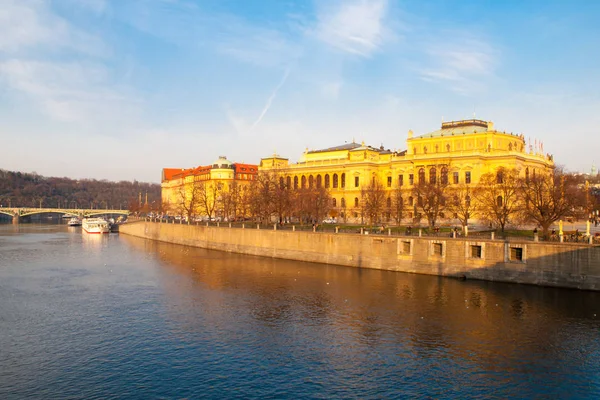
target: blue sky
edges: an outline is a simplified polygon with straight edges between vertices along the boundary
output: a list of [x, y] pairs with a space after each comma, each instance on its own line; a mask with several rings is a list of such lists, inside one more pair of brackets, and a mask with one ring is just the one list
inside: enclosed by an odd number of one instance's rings
[[0, 0], [0, 137], [3, 147], [0, 169], [35, 171], [43, 175], [118, 180], [159, 181], [162, 167], [190, 167], [210, 163], [221, 154], [233, 161], [253, 163], [276, 152], [295, 162], [305, 149], [325, 148], [354, 140], [393, 149], [404, 149], [408, 129], [420, 134], [439, 129], [440, 122], [473, 117], [494, 121], [496, 128], [544, 141], [544, 150], [555, 155], [555, 161], [571, 170], [589, 170], [593, 163], [600, 163], [600, 1], [464, 1], [324, 0], [320, 1], [214, 0]]

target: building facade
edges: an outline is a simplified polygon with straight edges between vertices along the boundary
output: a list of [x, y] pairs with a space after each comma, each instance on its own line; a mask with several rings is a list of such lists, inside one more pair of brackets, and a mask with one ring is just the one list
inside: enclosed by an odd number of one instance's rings
[[440, 130], [417, 136], [409, 130], [404, 151], [393, 151], [380, 147], [369, 146], [364, 143], [347, 143], [339, 146], [318, 150], [305, 151], [297, 163], [289, 163], [288, 159], [275, 155], [261, 159], [260, 170], [270, 171], [276, 170], [283, 175], [288, 187], [292, 189], [315, 186], [328, 188], [332, 197], [332, 216], [356, 223], [361, 220], [361, 191], [377, 180], [387, 192], [387, 203], [390, 204], [392, 193], [399, 190], [408, 191], [420, 180], [445, 179], [448, 185], [477, 185], [482, 175], [495, 172], [501, 167], [518, 170], [521, 176], [549, 171], [554, 167], [553, 156], [543, 153], [543, 143], [527, 143], [524, 136], [495, 130], [493, 122], [472, 119], [442, 123]]
[[169, 215], [179, 215], [216, 216], [224, 212], [220, 208], [224, 198], [234, 191], [244, 192], [252, 181], [256, 179], [258, 171], [258, 166], [253, 164], [233, 163], [224, 156], [220, 156], [215, 162], [209, 165], [186, 169], [166, 168], [162, 170], [161, 189], [162, 211]]

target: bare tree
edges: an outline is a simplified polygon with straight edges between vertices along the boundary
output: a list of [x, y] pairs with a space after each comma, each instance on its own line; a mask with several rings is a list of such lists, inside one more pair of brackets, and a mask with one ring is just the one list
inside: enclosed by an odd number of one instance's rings
[[427, 218], [428, 224], [430, 228], [434, 229], [441, 212], [443, 212], [446, 204], [446, 192], [447, 184], [442, 183], [439, 179], [431, 180], [426, 181], [423, 180], [414, 185], [412, 192], [416, 200], [416, 204], [417, 210], [423, 214]]
[[219, 183], [211, 181], [196, 181], [193, 186], [193, 192], [196, 192], [195, 196], [198, 200], [198, 208], [200, 213], [208, 217], [209, 219], [213, 217], [215, 210], [219, 202], [220, 196], [222, 189]]
[[586, 196], [577, 186], [575, 179], [570, 175], [564, 173], [561, 169], [558, 168], [549, 173], [539, 173], [533, 176], [519, 179], [519, 194], [524, 202], [524, 206], [522, 210], [524, 218], [526, 221], [535, 223], [541, 227], [543, 236], [547, 237], [550, 226], [558, 220], [568, 215], [575, 209], [584, 205]]
[[249, 189], [250, 190], [249, 197], [249, 209], [251, 214], [257, 221], [264, 222], [268, 222], [273, 212], [273, 198], [275, 186], [274, 175], [266, 171], [262, 171], [257, 174], [256, 178], [252, 183]]
[[240, 218], [245, 219], [250, 216], [250, 209], [252, 192], [251, 187], [251, 182], [250, 185], [238, 186], [239, 200], [237, 201], [235, 215], [236, 213], [236, 219]]
[[406, 192], [399, 188], [395, 188], [391, 193], [391, 215], [394, 220], [398, 226], [401, 224], [404, 215], [405, 207], [405, 202], [404, 197]]
[[495, 173], [489, 173], [482, 175], [478, 186], [474, 192], [477, 203], [478, 213], [482, 219], [486, 220], [501, 228], [503, 233], [506, 226], [517, 217], [521, 205], [518, 188], [518, 171], [514, 169], [509, 169], [502, 167]]
[[322, 187], [314, 189], [312, 198], [313, 208], [313, 214], [316, 218], [317, 221], [320, 221], [331, 212], [332, 198], [328, 190]]
[[283, 174], [276, 170], [272, 172], [272, 176], [271, 180], [273, 183], [272, 206], [272, 211], [277, 217], [279, 223], [283, 223], [286, 217], [290, 216], [292, 208], [292, 193], [291, 188], [287, 184]]
[[464, 231], [468, 224], [469, 220], [473, 217], [474, 211], [474, 207], [473, 190], [470, 184], [463, 184], [448, 188], [447, 202], [446, 205], [447, 210], [453, 214], [454, 218], [458, 219]]
[[234, 181], [229, 184], [228, 189], [221, 192], [220, 197], [220, 202], [223, 212], [223, 216], [228, 220], [232, 221], [236, 220], [240, 211], [240, 207], [242, 199], [242, 189], [241, 185]]
[[179, 189], [179, 200], [177, 204], [177, 210], [179, 215], [191, 218], [196, 215], [201, 204], [201, 189], [200, 187], [202, 183], [194, 180], [186, 184], [182, 184]]
[[332, 200], [328, 190], [322, 187], [313, 187], [311, 188], [301, 188], [295, 191], [292, 203], [295, 216], [299, 218], [301, 222], [314, 222], [318, 223], [330, 212]]
[[370, 184], [361, 190], [361, 201], [363, 216], [366, 216], [371, 224], [375, 224], [381, 221], [381, 218], [386, 206], [386, 193], [384, 188], [377, 178], [373, 178]]

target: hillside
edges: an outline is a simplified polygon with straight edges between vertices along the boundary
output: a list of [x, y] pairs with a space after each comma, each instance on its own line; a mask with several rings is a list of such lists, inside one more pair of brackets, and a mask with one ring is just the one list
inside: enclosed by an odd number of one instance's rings
[[160, 204], [160, 184], [124, 181], [112, 182], [105, 180], [86, 179], [75, 180], [64, 177], [46, 177], [33, 173], [26, 173], [0, 170], [0, 204], [4, 207], [41, 207], [78, 208], [97, 208], [128, 209], [133, 212], [139, 208], [139, 198], [144, 205], [147, 193], [148, 205], [152, 208], [158, 208]]

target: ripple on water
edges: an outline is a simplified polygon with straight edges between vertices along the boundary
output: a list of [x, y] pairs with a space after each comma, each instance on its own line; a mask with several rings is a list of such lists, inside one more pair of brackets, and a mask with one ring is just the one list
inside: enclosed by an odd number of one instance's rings
[[36, 230], [30, 227], [19, 232], [0, 228], [0, 398], [416, 398], [562, 397], [593, 398], [600, 396], [600, 322], [600, 296], [595, 293], [467, 281], [267, 259], [174, 246], [115, 235], [94, 239], [63, 228]]

